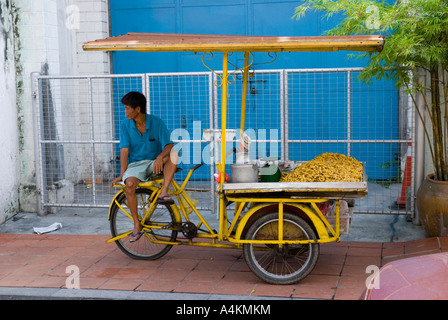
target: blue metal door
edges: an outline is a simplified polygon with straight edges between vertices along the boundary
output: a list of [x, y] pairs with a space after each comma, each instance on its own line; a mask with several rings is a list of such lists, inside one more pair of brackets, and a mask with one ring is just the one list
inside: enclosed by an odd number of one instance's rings
[[[112, 36], [134, 32], [187, 33], [283, 36], [302, 36], [321, 35], [337, 23], [337, 16], [330, 20], [322, 19], [321, 13], [310, 13], [299, 21], [292, 19], [295, 7], [301, 4], [296, 0], [139, 0], [130, 1], [110, 0]], [[113, 57], [113, 70], [115, 74], [176, 72], [197, 72], [208, 71], [202, 64], [201, 53], [154, 53], [114, 52]], [[348, 52], [305, 53], [281, 53], [273, 63], [263, 64], [273, 59], [263, 52], [255, 55], [256, 70], [276, 69], [331, 68], [364, 67], [363, 60], [347, 59]], [[322, 101], [317, 102], [311, 112], [300, 107], [291, 111], [310, 117], [309, 127], [291, 126], [290, 138], [301, 139], [305, 135], [314, 139], [347, 139], [346, 132], [340, 132], [331, 126], [331, 117], [315, 117], [316, 112], [331, 114], [332, 110], [325, 110], [328, 106], [325, 100], [345, 89], [346, 84], [329, 82], [321, 93]], [[382, 133], [377, 128], [378, 124], [384, 127], [386, 122], [392, 128], [398, 128], [398, 91], [392, 82], [382, 81], [381, 87], [387, 95], [381, 103], [382, 113], [376, 110], [377, 118], [369, 120], [368, 129], [352, 127], [352, 139], [367, 140], [398, 138], [398, 130]], [[397, 160], [398, 144], [367, 144], [359, 143], [351, 146], [351, 154], [363, 161], [367, 161], [371, 171], [369, 178], [387, 180], [397, 176], [399, 167], [387, 165]], [[352, 117], [370, 113], [376, 106], [363, 104], [363, 99], [374, 94], [368, 87], [359, 85], [353, 80], [352, 91], [357, 93], [352, 100]], [[181, 125], [196, 120], [209, 123], [199, 115], [188, 114], [188, 108], [181, 107], [176, 100], [180, 93], [170, 92], [173, 106], [179, 105], [178, 109], [173, 109], [173, 114], [179, 117], [176, 121]], [[321, 144], [312, 152], [298, 151], [297, 156], [304, 160], [324, 151], [347, 153], [347, 144]], [[221, 70], [221, 56], [217, 53], [208, 65], [214, 70]], [[237, 68], [243, 65], [242, 54], [230, 55], [230, 62]], [[346, 115], [346, 102], [338, 99], [339, 103], [330, 107], [338, 109], [337, 115]], [[257, 90], [271, 91], [271, 83], [253, 83]], [[249, 95], [251, 108], [257, 108], [257, 94]], [[278, 103], [273, 101], [267, 108], [278, 108]], [[241, 89], [239, 85], [234, 94], [238, 97]], [[291, 92], [302, 89], [290, 87]], [[318, 87], [305, 90], [320, 90]], [[362, 122], [354, 125], [364, 126]], [[314, 113], [306, 115], [304, 111]], [[236, 128], [239, 120], [235, 119]], [[276, 120], [274, 126], [279, 125]], [[384, 170], [377, 170], [383, 166]]]
[[[140, 0], [130, 1], [110, 0], [112, 36], [134, 32], [146, 32], [204, 34], [262, 35], [271, 36], [300, 36], [321, 35], [337, 23], [337, 18], [329, 19], [322, 19], [321, 13], [310, 13], [299, 21], [292, 19], [295, 7], [300, 3], [296, 0]], [[189, 72], [206, 71], [199, 58], [193, 53], [154, 53], [114, 52], [113, 57], [113, 73]], [[353, 60], [347, 60], [346, 52], [332, 53], [303, 53], [281, 54], [273, 64], [257, 66], [261, 69], [310, 68], [346, 67], [363, 67], [362, 62]], [[230, 61], [235, 65], [242, 66], [242, 57], [230, 57]], [[256, 60], [261, 62], [266, 60], [265, 54], [258, 54]], [[217, 70], [221, 69], [220, 59], [216, 59], [217, 63], [211, 66]]]

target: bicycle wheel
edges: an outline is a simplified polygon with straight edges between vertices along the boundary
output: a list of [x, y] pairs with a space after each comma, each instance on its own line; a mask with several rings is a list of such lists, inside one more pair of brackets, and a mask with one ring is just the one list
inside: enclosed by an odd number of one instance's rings
[[[171, 228], [165, 229], [150, 229], [143, 234], [138, 241], [130, 242], [131, 236], [124, 237], [115, 241], [118, 247], [126, 254], [134, 259], [153, 260], [160, 258], [164, 255], [171, 249], [172, 245], [156, 243], [153, 241], [164, 241], [175, 242], [177, 235], [177, 231]], [[112, 206], [111, 211], [110, 224], [112, 236], [115, 237], [127, 232], [133, 230], [133, 222], [131, 213], [127, 205], [126, 196], [123, 192], [116, 201], [120, 204], [121, 208], [115, 203]], [[145, 221], [144, 225], [149, 226], [153, 225], [164, 226], [175, 226], [175, 219], [173, 211], [169, 205], [157, 205], [149, 217], [149, 221]], [[153, 191], [146, 189], [137, 189], [136, 192], [138, 203], [138, 212], [140, 221], [144, 217], [145, 213], [150, 207], [150, 198]]]
[[[317, 243], [310, 243], [308, 244], [285, 244], [281, 247], [274, 244], [244, 244], [243, 249], [244, 258], [249, 267], [256, 275], [267, 283], [276, 284], [290, 284], [298, 282], [309, 274], [312, 270], [317, 262], [319, 251], [319, 247]], [[247, 240], [278, 240], [278, 212], [272, 212], [264, 215], [256, 219], [249, 228], [245, 238]], [[301, 218], [295, 214], [284, 212], [283, 227], [283, 240], [316, 240], [315, 233], [308, 224]]]

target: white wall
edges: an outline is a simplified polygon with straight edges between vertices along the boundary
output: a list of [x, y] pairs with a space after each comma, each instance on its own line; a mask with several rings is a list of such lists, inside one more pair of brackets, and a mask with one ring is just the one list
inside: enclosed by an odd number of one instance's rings
[[1, 105], [0, 128], [0, 164], [1, 172], [0, 195], [0, 224], [18, 212], [18, 190], [19, 182], [18, 175], [19, 171], [18, 167], [19, 155], [18, 127], [16, 103], [16, 87], [15, 74], [14, 49], [14, 30], [12, 22], [12, 9], [9, 3], [5, 0], [0, 0], [0, 89]]
[[[4, 68], [9, 65], [9, 71], [4, 78], [0, 78], [0, 93], [3, 105], [0, 120], [0, 145], [1, 149], [0, 164], [3, 172], [7, 173], [0, 185], [0, 223], [5, 220], [3, 212], [14, 212], [20, 211], [37, 212], [35, 167], [34, 130], [32, 102], [31, 73], [46, 71], [50, 75], [70, 75], [86, 73], [109, 73], [109, 57], [107, 53], [88, 54], [82, 51], [82, 42], [108, 36], [108, 0], [0, 0], [2, 7], [2, 17], [7, 14], [3, 8], [9, 2], [16, 8], [14, 19], [10, 16], [10, 24], [15, 21], [14, 29], [11, 25], [9, 32], [0, 34], [0, 67]], [[3, 46], [9, 38], [10, 43], [15, 43], [15, 51], [10, 60], [3, 58]], [[14, 60], [17, 71], [15, 79]]]

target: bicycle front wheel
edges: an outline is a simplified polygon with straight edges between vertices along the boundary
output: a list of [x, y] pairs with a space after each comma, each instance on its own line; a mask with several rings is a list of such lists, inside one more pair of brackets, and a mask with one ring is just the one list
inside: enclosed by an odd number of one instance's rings
[[[274, 244], [263, 244], [263, 241], [278, 240], [279, 236], [278, 213], [274, 212], [261, 216], [250, 226], [246, 235], [246, 240], [258, 240], [262, 242], [254, 243], [244, 244], [243, 249], [243, 255], [249, 267], [256, 275], [267, 283], [276, 284], [290, 284], [298, 282], [309, 274], [317, 263], [319, 247], [317, 243], [297, 244], [284, 244], [281, 246]], [[294, 214], [285, 212], [283, 222], [283, 239], [292, 241], [307, 240], [316, 240], [316, 236], [310, 226], [301, 218]]]
[[[173, 246], [165, 243], [156, 243], [161, 241], [168, 242], [174, 242], [177, 237], [177, 231], [173, 228], [176, 224], [174, 213], [169, 205], [156, 205], [149, 214], [147, 220], [143, 222], [146, 227], [154, 226], [154, 228], [145, 228], [144, 234], [136, 242], [130, 242], [131, 236], [124, 237], [115, 241], [117, 245], [122, 251], [133, 259], [148, 260], [155, 260], [168, 253]], [[133, 221], [132, 216], [127, 204], [127, 199], [125, 193], [122, 193], [113, 204], [111, 208], [110, 225], [112, 236], [116, 237], [129, 231], [133, 230]], [[137, 189], [136, 192], [138, 204], [137, 206], [140, 222], [150, 208], [152, 191], [147, 189]]]

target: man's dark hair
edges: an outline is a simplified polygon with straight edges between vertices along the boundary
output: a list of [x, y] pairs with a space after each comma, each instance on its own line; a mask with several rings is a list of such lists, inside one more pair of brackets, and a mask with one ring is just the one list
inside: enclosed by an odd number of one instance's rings
[[146, 106], [147, 102], [146, 98], [142, 93], [138, 92], [128, 92], [121, 100], [122, 105], [126, 105], [130, 106], [134, 109], [138, 107], [140, 107], [140, 112], [144, 114], [146, 113]]

